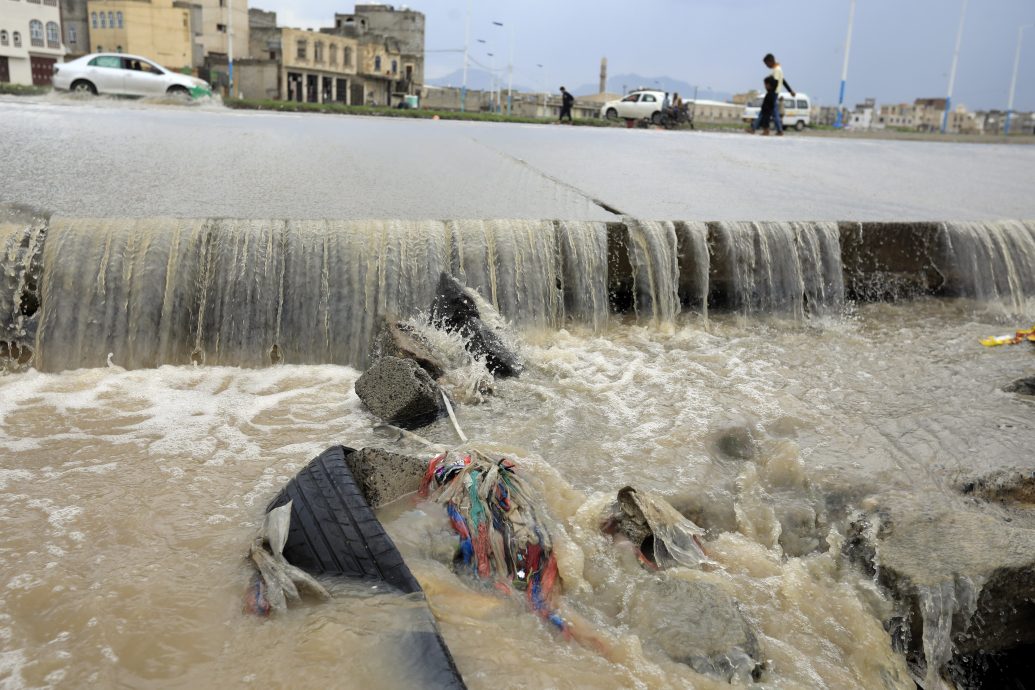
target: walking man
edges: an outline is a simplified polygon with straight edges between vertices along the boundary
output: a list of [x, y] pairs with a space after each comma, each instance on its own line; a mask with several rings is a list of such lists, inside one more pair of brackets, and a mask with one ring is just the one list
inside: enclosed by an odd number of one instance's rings
[[[782, 67], [776, 60], [772, 53], [768, 53], [763, 59], [764, 64], [771, 70], [770, 76], [776, 80], [777, 103], [773, 115], [773, 121], [776, 129], [777, 135], [783, 135], [783, 130], [782, 117], [780, 113], [778, 93], [784, 85], [792, 97], [797, 95], [791, 86], [784, 78]], [[755, 129], [757, 129], [760, 122], [756, 120], [756, 125]], [[761, 112], [759, 118], [761, 118]]]
[[562, 103], [559, 120], [562, 123], [566, 115], [570, 124], [573, 121], [572, 114], [572, 107], [574, 103], [574, 98], [572, 94], [566, 90], [564, 86], [560, 86], [560, 90], [562, 97]]

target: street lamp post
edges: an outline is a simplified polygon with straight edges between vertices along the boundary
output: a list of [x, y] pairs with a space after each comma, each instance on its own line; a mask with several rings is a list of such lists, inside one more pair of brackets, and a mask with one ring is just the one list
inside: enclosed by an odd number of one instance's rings
[[490, 57], [490, 105], [493, 113], [497, 112], [496, 97], [496, 85], [495, 62], [495, 54], [490, 52], [486, 54]]
[[1035, 24], [1022, 25], [1018, 27], [1018, 32], [1014, 65], [1009, 95], [1008, 104], [1004, 128], [1004, 135], [1008, 135], [1012, 116], [1015, 92], [1020, 60], [1023, 31], [1029, 28], [1035, 27]]
[[466, 105], [467, 84], [468, 78], [469, 54], [470, 21], [471, 5], [471, 0], [468, 0], [467, 5], [465, 24], [464, 64], [463, 65], [463, 83], [461, 93], [460, 111], [464, 113]]
[[233, 0], [228, 0], [228, 20], [227, 24], [228, 46], [228, 69], [229, 97], [234, 98], [233, 59]]
[[951, 109], [952, 94], [956, 75], [959, 54], [962, 38], [968, 0], [963, 0], [961, 11], [959, 24], [953, 56], [950, 73], [949, 85], [945, 108], [943, 115], [941, 129], [942, 134], [946, 133], [948, 124], [948, 120]]
[[835, 128], [843, 128], [843, 107], [845, 94], [851, 44], [854, 16], [856, 4], [856, 0], [851, 0], [848, 26], [845, 44], [843, 66], [839, 94], [839, 101], [835, 124]]

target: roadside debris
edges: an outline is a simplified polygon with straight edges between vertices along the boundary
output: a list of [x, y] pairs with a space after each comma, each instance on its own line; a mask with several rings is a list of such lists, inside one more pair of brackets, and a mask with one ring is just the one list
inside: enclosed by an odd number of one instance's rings
[[980, 343], [986, 347], [993, 347], [1005, 345], [1015, 345], [1026, 341], [1035, 346], [1035, 325], [1031, 329], [1018, 330], [1012, 335], [991, 336], [980, 339]]

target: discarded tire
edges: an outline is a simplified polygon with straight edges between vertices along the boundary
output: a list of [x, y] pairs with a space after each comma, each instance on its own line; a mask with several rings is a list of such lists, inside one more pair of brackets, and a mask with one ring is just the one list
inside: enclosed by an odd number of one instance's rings
[[[385, 582], [403, 593], [422, 593], [422, 589], [403, 560], [402, 556], [373, 513], [346, 462], [346, 456], [356, 451], [343, 446], [334, 446], [323, 452], [298, 473], [267, 507], [268, 511], [292, 501], [290, 530], [283, 553], [288, 562], [313, 575], [338, 576]], [[461, 689], [466, 688], [450, 652], [428, 612], [431, 630], [415, 630], [405, 633], [402, 638], [415, 682], [421, 687]]]

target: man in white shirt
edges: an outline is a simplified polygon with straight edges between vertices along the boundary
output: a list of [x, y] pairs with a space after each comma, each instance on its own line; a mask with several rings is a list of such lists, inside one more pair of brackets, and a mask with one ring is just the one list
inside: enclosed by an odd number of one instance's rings
[[[777, 82], [776, 92], [778, 95], [782, 86], [785, 86], [792, 97], [796, 96], [795, 92], [788, 82], [785, 81], [783, 73], [782, 66], [775, 59], [774, 55], [770, 53], [763, 58], [764, 63], [771, 71], [771, 75]], [[774, 111], [773, 117], [777, 135], [783, 135], [783, 128], [778, 101], [777, 106]]]

